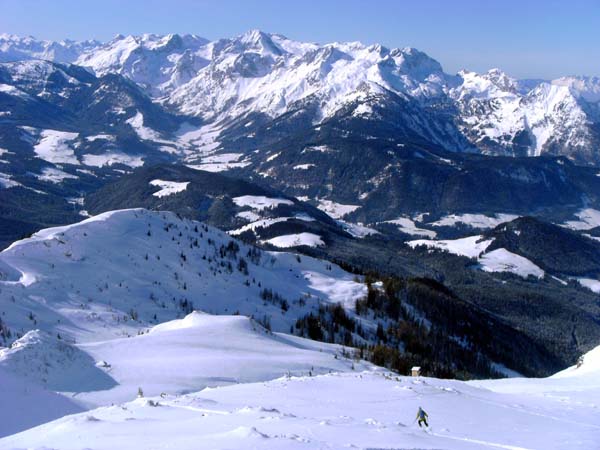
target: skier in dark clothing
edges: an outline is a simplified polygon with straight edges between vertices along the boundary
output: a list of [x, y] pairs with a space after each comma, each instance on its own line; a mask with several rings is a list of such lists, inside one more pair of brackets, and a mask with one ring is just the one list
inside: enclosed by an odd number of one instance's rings
[[423, 426], [422, 425], [423, 422], [427, 428], [429, 426], [427, 421], [428, 415], [420, 406], [417, 414], [417, 418], [419, 427]]

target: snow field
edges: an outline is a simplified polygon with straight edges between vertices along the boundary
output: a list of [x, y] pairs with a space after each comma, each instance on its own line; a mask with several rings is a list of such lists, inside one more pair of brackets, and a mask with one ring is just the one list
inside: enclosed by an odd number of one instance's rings
[[318, 199], [318, 203], [317, 207], [331, 217], [335, 219], [341, 219], [346, 215], [356, 210], [361, 207], [358, 205], [350, 205], [333, 202], [332, 200]]
[[481, 270], [488, 272], [510, 272], [522, 277], [526, 278], [531, 275], [538, 278], [543, 278], [545, 273], [542, 269], [526, 258], [508, 251], [503, 248], [497, 249], [486, 253], [486, 250], [493, 241], [493, 239], [485, 240], [479, 235], [451, 240], [425, 240], [427, 239], [416, 240], [405, 242], [413, 249], [419, 246], [423, 246], [447, 251], [451, 253], [477, 259]]
[[502, 223], [511, 221], [517, 219], [519, 216], [511, 214], [499, 213], [493, 216], [489, 216], [481, 214], [452, 214], [430, 223], [427, 225], [440, 227], [445, 226], [455, 226], [458, 224], [463, 224], [476, 229], [490, 229], [495, 227]]
[[383, 223], [389, 223], [397, 226], [400, 231], [407, 234], [420, 236], [424, 236], [432, 239], [436, 237], [437, 233], [434, 231], [420, 228], [416, 225], [414, 221], [408, 218], [397, 218], [399, 219], [389, 220]]
[[158, 191], [153, 193], [152, 195], [160, 198], [163, 197], [172, 195], [186, 190], [190, 182], [178, 182], [168, 181], [156, 179], [149, 182], [150, 185], [162, 188]]
[[[306, 449], [379, 448], [471, 450], [475, 449], [547, 450], [560, 449], [596, 449], [600, 438], [600, 414], [588, 396], [598, 399], [598, 392], [579, 386], [572, 379], [571, 390], [554, 393], [551, 379], [533, 380], [539, 391], [535, 394], [495, 392], [492, 381], [487, 383], [487, 388], [460, 381], [402, 377], [380, 372], [364, 372], [336, 373], [310, 377], [285, 377], [266, 382], [235, 385], [204, 390], [187, 396], [143, 399], [67, 417], [1, 440], [0, 448], [49, 446], [66, 450], [93, 446], [97, 449], [126, 448], [136, 449], [151, 448], [167, 444], [177, 449], [208, 448]], [[419, 405], [427, 411], [431, 428], [425, 432], [413, 422]], [[150, 400], [159, 404], [152, 408]]]
[[321, 237], [313, 233], [303, 232], [302, 233], [283, 235], [262, 241], [264, 243], [270, 244], [276, 247], [283, 248], [288, 248], [300, 246], [316, 247], [325, 245], [325, 244]]
[[75, 133], [53, 130], [42, 130], [40, 134], [40, 140], [34, 147], [35, 154], [40, 158], [51, 163], [62, 164], [73, 164], [78, 165], [79, 161], [75, 155], [73, 148], [70, 143], [78, 138], [79, 134]]
[[[145, 210], [122, 210], [99, 215], [78, 224], [39, 231], [31, 238], [15, 243], [0, 254], [0, 266], [6, 268], [11, 277], [0, 282], [3, 294], [0, 304], [4, 320], [13, 331], [23, 333], [34, 327], [79, 342], [135, 334], [149, 324], [174, 319], [193, 307], [210, 313], [229, 314], [235, 312], [259, 318], [269, 316], [274, 330], [287, 332], [299, 314], [307, 313], [321, 302], [332, 302], [332, 292], [349, 282], [357, 284], [356, 296], [363, 295], [367, 287], [353, 281], [353, 276], [333, 264], [307, 257], [297, 258], [293, 254], [257, 251], [236, 241], [225, 233], [196, 222], [180, 219], [171, 213], [150, 212]], [[283, 311], [279, 304], [265, 303], [260, 295], [265, 288], [287, 300], [290, 311]], [[325, 281], [313, 286], [310, 276], [319, 273]], [[13, 295], [18, 303], [7, 301]]]
[[272, 198], [264, 196], [246, 195], [244, 196], [240, 196], [232, 199], [235, 204], [241, 207], [247, 206], [248, 207], [255, 210], [260, 211], [264, 210], [266, 208], [271, 208], [277, 206], [281, 204], [288, 205], [293, 205], [293, 202], [291, 200], [280, 198]]

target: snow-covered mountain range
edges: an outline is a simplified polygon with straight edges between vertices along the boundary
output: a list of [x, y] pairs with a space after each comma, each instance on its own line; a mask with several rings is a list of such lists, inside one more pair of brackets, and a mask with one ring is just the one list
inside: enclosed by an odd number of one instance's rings
[[[0, 35], [0, 198], [8, 207], [0, 212], [0, 245], [44, 227], [74, 222], [87, 194], [142, 165], [180, 163], [195, 169], [234, 174], [318, 205], [339, 205], [353, 222], [374, 223], [422, 214], [530, 214], [543, 209], [566, 217], [581, 208], [600, 207], [600, 182], [593, 167], [583, 168], [576, 164], [596, 165], [598, 158], [599, 79], [573, 76], [552, 81], [516, 80], [496, 69], [483, 74], [464, 71], [450, 76], [433, 58], [413, 48], [394, 49], [358, 43], [313, 44], [293, 41], [282, 36], [253, 30], [234, 38], [209, 41], [194, 35], [167, 35], [117, 36], [109, 42], [42, 41], [9, 35]], [[23, 204], [32, 204], [44, 214], [32, 214]], [[519, 158], [519, 156], [564, 155], [553, 158]], [[487, 158], [494, 155], [509, 155], [517, 158]]]
[[229, 127], [236, 118], [249, 126], [251, 115], [262, 114], [272, 121], [287, 114], [308, 113], [311, 123], [318, 124], [349, 108], [357, 116], [376, 120], [388, 102], [399, 101], [410, 104], [412, 121], [405, 117], [400, 118], [413, 131], [429, 141], [453, 151], [467, 150], [499, 155], [563, 155], [583, 163], [598, 163], [600, 79], [593, 77], [567, 77], [549, 81], [518, 81], [496, 68], [486, 73], [462, 71], [455, 75], [446, 74], [438, 62], [414, 48], [389, 49], [379, 45], [366, 45], [358, 42], [321, 44], [297, 42], [280, 35], [253, 30], [234, 38], [209, 41], [194, 35], [167, 35], [117, 36], [109, 42], [51, 42], [6, 35], [0, 36], [0, 62], [39, 58], [85, 66], [101, 76], [111, 73], [120, 74], [140, 85], [148, 94], [179, 113], [200, 117], [205, 121]]

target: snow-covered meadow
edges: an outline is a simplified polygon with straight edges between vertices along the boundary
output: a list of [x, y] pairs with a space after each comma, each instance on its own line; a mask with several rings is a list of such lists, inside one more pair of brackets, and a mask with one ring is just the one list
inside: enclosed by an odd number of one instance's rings
[[425, 247], [432, 249], [437, 249], [461, 256], [476, 259], [478, 263], [478, 268], [487, 272], [509, 272], [520, 276], [526, 278], [531, 275], [537, 278], [543, 278], [546, 274], [541, 268], [528, 259], [502, 248], [497, 249], [487, 252], [488, 248], [494, 239], [486, 239], [481, 235], [476, 235], [458, 239], [448, 240], [433, 240], [423, 239], [408, 241], [406, 244], [412, 248]]

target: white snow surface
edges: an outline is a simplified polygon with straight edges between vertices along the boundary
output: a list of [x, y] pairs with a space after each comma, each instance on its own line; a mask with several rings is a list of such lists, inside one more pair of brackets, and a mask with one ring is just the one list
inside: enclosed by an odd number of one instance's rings
[[197, 170], [203, 170], [211, 172], [220, 172], [229, 170], [235, 168], [244, 168], [252, 163], [246, 159], [240, 160], [240, 158], [244, 155], [240, 153], [222, 153], [201, 158], [200, 164], [191, 164], [187, 166]]
[[361, 207], [358, 205], [341, 204], [330, 200], [322, 199], [317, 199], [318, 203], [317, 207], [324, 212], [334, 219], [340, 219]]
[[426, 229], [420, 228], [416, 225], [414, 221], [408, 218], [401, 218], [386, 221], [383, 223], [389, 223], [397, 226], [400, 231], [407, 234], [419, 236], [425, 236], [429, 238], [435, 238], [437, 234], [435, 231]]
[[[252, 260], [247, 255], [251, 248], [236, 241], [225, 233], [192, 221], [179, 219], [172, 213], [135, 209], [110, 212], [92, 217], [77, 224], [43, 230], [34, 234], [31, 238], [16, 242], [0, 254], [0, 258], [3, 320], [11, 329], [28, 331], [34, 323], [28, 316], [31, 311], [38, 328], [51, 334], [59, 333], [67, 340], [86, 341], [134, 334], [156, 320], [171, 320], [184, 312], [181, 305], [186, 300], [193, 303], [196, 308], [207, 312], [224, 314], [236, 312], [247, 315], [270, 315], [272, 328], [277, 331], [288, 331], [291, 324], [295, 323], [294, 314], [318, 307], [319, 302], [333, 302], [329, 294], [337, 284], [351, 281], [357, 285], [357, 292], [366, 293], [366, 285], [352, 281], [352, 275], [329, 263], [304, 256], [298, 261], [293, 253], [261, 252]], [[290, 307], [285, 315], [278, 304], [264, 305], [259, 292], [267, 287], [288, 300]], [[325, 291], [308, 280], [315, 273], [321, 273], [330, 285]], [[248, 266], [246, 274], [236, 268], [239, 257], [245, 257]], [[237, 256], [222, 249], [235, 244], [239, 246]], [[296, 304], [296, 300], [306, 296], [312, 298], [303, 306]], [[20, 303], [8, 301], [14, 295]], [[19, 313], [24, 307], [28, 314]], [[131, 311], [137, 312], [132, 319]]]
[[51, 167], [47, 167], [43, 169], [41, 174], [36, 176], [39, 180], [53, 183], [57, 184], [61, 182], [66, 179], [77, 179], [78, 177], [72, 174], [66, 172], [57, 168]]
[[[163, 393], [175, 395], [191, 392], [210, 387], [271, 380], [288, 374], [305, 375], [312, 370], [314, 374], [350, 370], [352, 362], [334, 355], [341, 353], [341, 346], [323, 344], [300, 338], [278, 333], [269, 333], [249, 317], [224, 315], [218, 316], [194, 312], [183, 318], [156, 325], [143, 334], [137, 336], [83, 344], [78, 347], [95, 360], [106, 362], [110, 367], [106, 372], [113, 384], [107, 388], [90, 390], [79, 389], [77, 397], [79, 404], [89, 407], [129, 401], [141, 386], [146, 396], [157, 396]], [[356, 363], [363, 368], [371, 367], [368, 363]]]
[[235, 204], [241, 207], [246, 206], [257, 211], [261, 211], [267, 208], [272, 208], [277, 206], [281, 204], [288, 205], [293, 205], [293, 201], [287, 199], [279, 198], [272, 198], [264, 196], [244, 195], [232, 199]]
[[40, 140], [34, 147], [34, 151], [38, 158], [40, 158], [51, 163], [64, 164], [79, 164], [79, 161], [75, 155], [74, 150], [70, 143], [78, 138], [78, 133], [53, 130], [42, 130], [40, 134]]
[[380, 234], [378, 231], [361, 223], [353, 223], [341, 220], [337, 220], [337, 223], [344, 228], [344, 230], [353, 236], [359, 238], [363, 238], [371, 235]]
[[485, 239], [480, 235], [476, 235], [452, 240], [432, 240], [424, 239], [408, 241], [406, 244], [413, 248], [420, 246], [447, 251], [454, 254], [477, 259], [480, 269], [489, 272], [510, 272], [525, 278], [531, 275], [538, 278], [543, 278], [545, 274], [544, 271], [528, 259], [502, 248], [485, 252], [494, 239]]
[[107, 134], [100, 134], [96, 135], [86, 136], [85, 139], [90, 142], [93, 142], [97, 140], [113, 141], [117, 138], [113, 135]]
[[325, 245], [325, 244], [320, 236], [313, 233], [303, 232], [302, 233], [283, 235], [262, 241], [263, 243], [267, 243], [280, 248], [287, 248], [301, 246], [316, 247]]
[[156, 131], [144, 125], [144, 117], [141, 112], [137, 111], [136, 114], [127, 120], [126, 121], [132, 128], [136, 133], [142, 140], [158, 141], [162, 140], [160, 134]]
[[[591, 358], [583, 366], [564, 375], [543, 379], [508, 379], [496, 381], [464, 382], [421, 377], [417, 378], [401, 377], [380, 371], [363, 371], [327, 374], [316, 376], [284, 377], [261, 383], [244, 383], [204, 390], [186, 395], [136, 399], [124, 404], [104, 407], [88, 412], [69, 416], [0, 440], [0, 448], [112, 449], [117, 448], [144, 449], [166, 446], [183, 450], [200, 448], [311, 449], [339, 449], [348, 448], [473, 450], [478, 449], [543, 450], [595, 450], [600, 439], [600, 413], [596, 406], [600, 398], [598, 371]], [[420, 405], [429, 414], [430, 429], [422, 431], [413, 421]], [[159, 403], [154, 408], [150, 401]]]
[[101, 154], [86, 154], [82, 155], [82, 161], [84, 165], [95, 167], [111, 166], [115, 164], [122, 164], [134, 168], [140, 167], [144, 165], [143, 156], [137, 155], [129, 155], [124, 153], [112, 151], [108, 151]]
[[247, 231], [254, 231], [259, 228], [267, 228], [274, 224], [292, 219], [296, 219], [309, 222], [315, 219], [305, 214], [298, 214], [293, 217], [286, 217], [266, 218], [260, 219], [260, 217], [251, 211], [245, 211], [237, 214], [240, 217], [253, 220], [253, 221], [237, 229], [228, 231], [228, 234], [235, 236], [239, 235]]
[[492, 239], [486, 240], [485, 241], [481, 235], [477, 235], [453, 240], [428, 240], [424, 239], [408, 241], [406, 244], [413, 248], [423, 245], [423, 246], [445, 250], [451, 253], [472, 258], [478, 258], [480, 254], [482, 254], [492, 242]]
[[430, 223], [427, 225], [440, 227], [443, 226], [455, 226], [460, 223], [475, 229], [487, 229], [494, 228], [499, 224], [517, 219], [519, 216], [514, 214], [498, 213], [493, 216], [489, 216], [482, 214], [474, 214], [467, 213], [463, 214], [452, 214], [445, 216], [438, 220]]
[[[181, 393], [216, 385], [275, 378], [288, 373], [319, 373], [351, 367], [349, 362], [339, 362], [332, 356], [339, 348], [291, 337], [267, 334], [259, 325], [243, 316], [225, 318], [203, 315], [158, 328], [148, 335], [146, 331], [156, 323], [177, 319], [186, 313], [185, 306], [223, 315], [238, 313], [262, 319], [267, 316], [273, 330], [288, 332], [298, 317], [316, 309], [323, 302], [350, 305], [366, 294], [366, 286], [335, 265], [305, 256], [298, 258], [293, 254], [259, 251], [248, 257], [249, 247], [237, 242], [221, 231], [165, 213], [136, 209], [105, 213], [72, 225], [43, 230], [28, 239], [14, 243], [0, 254], [0, 307], [3, 323], [12, 330], [12, 336], [32, 330], [6, 350], [0, 350], [0, 370], [11, 372], [47, 390], [74, 394], [75, 404], [87, 407], [127, 400], [143, 379], [149, 393], [156, 395], [163, 391]], [[266, 303], [261, 297], [262, 289], [269, 289], [288, 301], [287, 312], [278, 303]], [[185, 329], [169, 347], [164, 333], [168, 327]], [[155, 368], [158, 354], [182, 360], [179, 366], [173, 361]], [[221, 361], [211, 372], [206, 368], [212, 364], [206, 354], [211, 349], [211, 357], [221, 352]], [[228, 362], [236, 339], [240, 342], [239, 357]], [[247, 273], [236, 267], [239, 257], [247, 258]], [[228, 254], [222, 253], [228, 246], [238, 251]], [[278, 352], [286, 358], [276, 359]]]
[[22, 186], [22, 184], [12, 179], [12, 175], [4, 173], [0, 173], [0, 188], [8, 189], [13, 187]]
[[315, 164], [309, 163], [305, 164], [300, 164], [293, 167], [293, 170], [307, 170], [313, 167], [315, 167]]
[[6, 94], [18, 97], [24, 100], [32, 100], [32, 97], [28, 94], [20, 89], [17, 88], [11, 85], [0, 83], [0, 93]]
[[[220, 448], [294, 449], [298, 448], [475, 449], [569, 449], [596, 450], [600, 434], [600, 347], [585, 355], [581, 368], [570, 368], [546, 379], [512, 379], [468, 382], [398, 376], [342, 355], [342, 348], [266, 330], [246, 315], [270, 316], [273, 329], [287, 332], [299, 313], [306, 313], [318, 300], [343, 304], [351, 315], [354, 300], [365, 295], [366, 287], [335, 265], [304, 256], [298, 259], [293, 254], [262, 252], [258, 264], [248, 260], [248, 275], [223, 269], [219, 248], [232, 240], [218, 230], [165, 213], [137, 209], [109, 212], [74, 225], [44, 230], [0, 253], [2, 320], [13, 330], [31, 330], [0, 353], [0, 449], [31, 448], [75, 449]], [[290, 309], [285, 313], [277, 306], [265, 305], [255, 284], [243, 284], [252, 277], [290, 300]], [[185, 315], [171, 300], [180, 300], [192, 292], [195, 306], [220, 316], [197, 312]], [[430, 429], [425, 432], [413, 423], [419, 405], [429, 413]], [[246, 255], [249, 248], [240, 243], [239, 255]], [[293, 300], [303, 296], [307, 304], [302, 307]], [[140, 386], [146, 398], [134, 399]]]
[[236, 214], [236, 216], [248, 221], [252, 222], [257, 221], [261, 219], [260, 215], [253, 211], [241, 211]]
[[[573, 159], [589, 157], [589, 148], [594, 141], [594, 124], [597, 120], [597, 104], [600, 98], [600, 79], [596, 77], [565, 77], [554, 80], [531, 83], [515, 80], [497, 68], [479, 74], [464, 70], [455, 75], [445, 73], [438, 62], [415, 48], [387, 48], [379, 44], [370, 45], [357, 42], [336, 42], [321, 44], [294, 41], [281, 35], [252, 30], [237, 36], [210, 42], [198, 36], [186, 34], [118, 36], [108, 42], [41, 41], [30, 37], [5, 36], [0, 39], [0, 62], [32, 59], [74, 63], [88, 68], [98, 75], [118, 73], [134, 81], [154, 99], [167, 104], [182, 113], [198, 116], [204, 120], [203, 129], [215, 128], [233, 119], [246, 120], [254, 112], [274, 118], [294, 110], [301, 102], [313, 101], [317, 106], [315, 122], [319, 123], [344, 108], [351, 106], [354, 116], [377, 117], [377, 104], [385, 94], [397, 95], [423, 105], [438, 101], [453, 101], [459, 112], [458, 128], [469, 138], [471, 144], [464, 144], [456, 131], [429, 128], [414, 123], [414, 130], [451, 149], [491, 145], [485, 152], [513, 155], [513, 141], [523, 132], [532, 140], [526, 154], [538, 156], [559, 146], [561, 153]], [[210, 136], [198, 136], [196, 150], [201, 153], [219, 146], [217, 133]], [[131, 124], [144, 140], [157, 135], [136, 114]], [[2, 90], [10, 95], [23, 95], [14, 88], [1, 86]], [[63, 71], [54, 68], [69, 83], [75, 81]]]
[[0, 448], [12, 448], [1, 442], [1, 438], [55, 419], [84, 411], [85, 409], [66, 396], [50, 391], [26, 378], [12, 373], [0, 367], [0, 395], [3, 399], [0, 403]]
[[504, 248], [500, 248], [484, 254], [479, 259], [482, 270], [489, 272], [510, 272], [525, 278], [531, 275], [537, 278], [543, 278], [545, 273], [542, 269], [526, 258], [508, 251]]
[[589, 289], [593, 292], [599, 294], [600, 294], [600, 280], [593, 279], [589, 278], [576, 278], [577, 281], [583, 286]]
[[567, 221], [562, 225], [568, 228], [576, 230], [588, 230], [600, 226], [600, 211], [592, 208], [584, 208], [576, 213], [575, 216], [580, 220]]
[[152, 195], [160, 198], [172, 195], [186, 190], [190, 182], [178, 182], [156, 179], [149, 182], [150, 185], [162, 188], [158, 191], [153, 193]]

